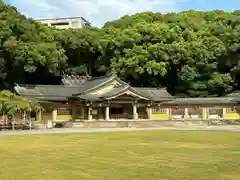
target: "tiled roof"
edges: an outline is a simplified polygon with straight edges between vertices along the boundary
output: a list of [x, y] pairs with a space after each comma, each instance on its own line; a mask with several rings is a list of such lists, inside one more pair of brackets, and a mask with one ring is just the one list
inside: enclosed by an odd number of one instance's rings
[[176, 99], [172, 101], [166, 102], [163, 104], [176, 105], [183, 105], [192, 104], [196, 105], [207, 104], [224, 104], [235, 103], [235, 98], [225, 97], [214, 97], [210, 98], [206, 97], [207, 98], [176, 98]]
[[105, 76], [103, 77], [93, 78], [82, 84], [73, 86], [59, 85], [16, 85], [14, 88], [16, 92], [20, 95], [25, 96], [53, 96], [58, 97], [56, 96], [65, 97], [70, 97], [74, 94], [79, 94], [94, 88], [96, 88], [103, 84], [104, 84], [114, 79], [114, 77], [112, 76]]
[[[159, 88], [148, 88], [132, 87], [124, 82], [123, 82], [114, 76], [104, 76], [102, 77], [93, 78], [83, 83], [75, 85], [18, 85], [15, 86], [15, 90], [19, 95], [26, 96], [31, 96], [36, 98], [39, 100], [57, 101], [58, 100], [66, 100], [71, 97], [77, 97], [81, 99], [95, 101], [103, 99], [106, 99], [110, 97], [116, 96], [121, 93], [128, 90], [138, 95], [143, 97], [145, 99], [155, 101], [161, 101], [172, 100], [173, 97], [169, 94], [165, 88], [157, 89]], [[115, 80], [117, 80], [123, 85], [113, 89], [109, 92], [102, 95], [93, 95], [89, 93], [93, 90], [103, 87]]]
[[49, 85], [38, 85], [32, 86], [26, 85], [22, 85], [20, 86], [15, 86], [15, 90], [19, 95], [26, 96], [53, 96], [58, 97], [58, 96], [62, 97], [66, 97], [70, 96], [75, 93], [77, 93], [83, 91], [83, 88], [80, 86], [72, 87], [72, 86], [70, 87], [58, 85], [51, 86]]
[[165, 88], [141, 88], [137, 87], [139, 88], [134, 88], [137, 92], [141, 93], [143, 96], [147, 97], [152, 100], [156, 101], [160, 101], [172, 99], [174, 97], [172, 96], [171, 96]]

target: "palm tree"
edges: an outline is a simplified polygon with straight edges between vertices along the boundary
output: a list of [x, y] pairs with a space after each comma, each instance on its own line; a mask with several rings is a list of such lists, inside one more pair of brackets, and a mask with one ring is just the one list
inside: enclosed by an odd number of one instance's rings
[[[32, 100], [19, 96], [16, 95], [7, 90], [3, 90], [5, 91], [0, 91], [0, 114], [2, 115], [5, 126], [8, 121], [8, 120], [12, 120], [15, 114], [19, 112], [30, 113], [33, 111], [38, 112], [42, 110], [41, 106], [34, 100]], [[29, 117], [29, 125], [31, 129], [31, 117]], [[11, 122], [13, 125], [13, 130], [14, 128], [14, 123], [16, 122]]]
[[18, 96], [18, 98], [20, 97], [19, 102], [20, 110], [21, 110], [26, 114], [27, 112], [28, 116], [28, 120], [30, 129], [32, 128], [31, 113], [31, 112], [35, 112], [37, 113], [43, 110], [42, 109], [42, 108], [38, 102], [32, 99], [32, 100], [25, 98]]

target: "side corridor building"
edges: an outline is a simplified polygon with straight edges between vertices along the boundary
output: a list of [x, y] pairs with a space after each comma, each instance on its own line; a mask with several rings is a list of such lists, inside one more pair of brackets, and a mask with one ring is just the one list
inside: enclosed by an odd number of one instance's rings
[[240, 106], [238, 106], [240, 99], [240, 93], [236, 92], [224, 97], [200, 98], [176, 98], [170, 95], [165, 88], [149, 88], [133, 87], [114, 76], [108, 76], [93, 78], [67, 76], [62, 79], [63, 85], [16, 85], [14, 89], [17, 94], [30, 98], [38, 99], [44, 109], [43, 111], [37, 114], [32, 113], [32, 117], [36, 120], [43, 121], [51, 120], [56, 121], [81, 120], [87, 120], [91, 121], [98, 120], [120, 120], [127, 119], [142, 120], [146, 119], [153, 120], [181, 120], [186, 119], [190, 120], [225, 119], [240, 119]]

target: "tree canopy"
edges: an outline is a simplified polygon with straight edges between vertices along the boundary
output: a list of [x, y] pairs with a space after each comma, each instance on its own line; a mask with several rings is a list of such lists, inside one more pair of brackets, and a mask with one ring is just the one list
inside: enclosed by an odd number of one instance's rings
[[147, 12], [145, 13], [139, 13], [132, 16], [125, 16], [115, 21], [106, 23], [104, 28], [109, 38], [108, 43], [114, 46], [113, 51], [109, 58], [111, 59], [111, 71], [115, 72], [125, 79], [136, 85], [143, 86], [162, 86], [167, 87], [170, 92], [175, 95], [194, 96], [223, 95], [239, 87], [238, 77], [239, 75], [238, 67], [239, 41], [239, 16], [238, 12], [228, 13], [221, 11], [199, 12], [201, 11], [187, 11], [185, 12], [164, 14]]
[[116, 74], [125, 81], [134, 86], [149, 87], [166, 87], [171, 94], [182, 96], [220, 96], [240, 88], [240, 11], [226, 12], [219, 10], [203, 12], [191, 10], [178, 13], [171, 13], [165, 14], [149, 12], [139, 13], [130, 16], [126, 15], [117, 20], [110, 22], [106, 22], [102, 28], [90, 28], [59, 30], [47, 27], [23, 16], [13, 7], [5, 5], [0, 5], [0, 50], [1, 62], [0, 70], [1, 88], [10, 88], [14, 82], [20, 83], [41, 84], [58, 84], [60, 76], [65, 73], [74, 74], [88, 73], [92, 76], [98, 76], [108, 74]]
[[60, 69], [66, 65], [66, 58], [64, 51], [59, 42], [55, 40], [54, 32], [50, 29], [41, 24], [38, 23], [31, 19], [28, 19], [19, 13], [16, 8], [10, 6], [4, 5], [0, 5], [0, 50], [2, 58], [2, 63], [0, 63], [5, 65], [1, 69], [3, 74], [1, 77], [4, 81], [6, 86], [14, 82], [33, 82], [36, 77], [42, 75], [47, 74], [50, 76], [51, 73], [54, 76], [58, 74]]

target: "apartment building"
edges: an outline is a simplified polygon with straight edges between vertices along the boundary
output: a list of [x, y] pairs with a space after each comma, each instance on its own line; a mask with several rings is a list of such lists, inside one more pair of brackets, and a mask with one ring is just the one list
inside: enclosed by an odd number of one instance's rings
[[68, 18], [63, 18], [47, 19], [41, 19], [35, 20], [39, 22], [40, 22], [45, 25], [49, 27], [54, 27], [58, 29], [65, 29], [72, 28], [74, 29], [81, 28], [89, 26], [91, 26], [90, 22], [89, 22], [85, 19], [82, 17], [70, 17]]

